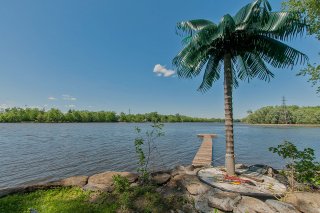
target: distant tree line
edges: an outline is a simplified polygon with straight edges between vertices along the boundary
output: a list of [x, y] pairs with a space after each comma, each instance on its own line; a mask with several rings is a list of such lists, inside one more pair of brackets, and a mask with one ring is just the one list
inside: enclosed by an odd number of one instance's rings
[[0, 111], [0, 122], [5, 123], [29, 122], [48, 123], [69, 123], [80, 122], [224, 122], [224, 119], [206, 118], [196, 118], [182, 115], [178, 114], [172, 115], [162, 115], [155, 112], [148, 113], [142, 114], [130, 114], [122, 113], [118, 114], [112, 111], [101, 111], [95, 112], [83, 110], [69, 110], [68, 112], [64, 113], [58, 109], [51, 109], [47, 111], [43, 109], [33, 108], [10, 108]]
[[249, 111], [249, 115], [246, 118], [242, 119], [242, 122], [253, 124], [320, 124], [320, 106], [310, 107], [301, 107], [293, 105], [291, 106], [269, 106], [261, 108], [253, 112]]

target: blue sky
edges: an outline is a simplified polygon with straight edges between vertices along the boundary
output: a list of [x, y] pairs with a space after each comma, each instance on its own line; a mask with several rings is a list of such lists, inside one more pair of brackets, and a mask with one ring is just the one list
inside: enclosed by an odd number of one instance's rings
[[[179, 21], [202, 18], [218, 22], [225, 13], [233, 14], [250, 0], [231, 0], [227, 1], [207, 0], [173, 0], [136, 0], [106, 0], [102, 1], [70, 0], [57, 0], [53, 1], [35, 0], [29, 1], [5, 0], [0, 3], [0, 107], [17, 106], [57, 107], [64, 111], [70, 108], [94, 110], [112, 110], [118, 112], [128, 112], [130, 107], [132, 113], [141, 113], [155, 111], [168, 114], [178, 113], [202, 117], [223, 117], [223, 80], [218, 81], [207, 93], [196, 92], [202, 76], [191, 80], [160, 76], [153, 72], [155, 64], [160, 64], [172, 70], [171, 61], [181, 48], [181, 38], [175, 34], [175, 25]], [[319, 105], [320, 99], [305, 78], [294, 76], [301, 66], [297, 66], [293, 69], [274, 70], [275, 78], [269, 83], [257, 80], [247, 83], [242, 81], [234, 93], [234, 113], [237, 118], [245, 116], [248, 109], [254, 110], [262, 106], [281, 104], [281, 97], [286, 96], [287, 104], [306, 105]], [[312, 62], [319, 61], [320, 42], [313, 38], [305, 36], [289, 43], [294, 47], [306, 53]], [[278, 0], [270, 1], [275, 11], [281, 7]]]

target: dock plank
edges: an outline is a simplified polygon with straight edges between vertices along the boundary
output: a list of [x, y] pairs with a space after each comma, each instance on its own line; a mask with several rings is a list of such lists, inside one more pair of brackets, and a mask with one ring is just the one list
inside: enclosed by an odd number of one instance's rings
[[216, 136], [217, 135], [211, 134], [200, 134], [202, 135], [198, 135], [198, 136], [203, 138], [203, 141], [201, 145], [192, 162], [192, 165], [197, 166], [206, 166], [211, 165], [212, 161], [212, 138]]

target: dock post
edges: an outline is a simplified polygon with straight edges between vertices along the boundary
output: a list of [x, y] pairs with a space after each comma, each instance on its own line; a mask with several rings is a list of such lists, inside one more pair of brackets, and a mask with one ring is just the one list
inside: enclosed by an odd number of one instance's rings
[[198, 134], [197, 136], [201, 138], [202, 138], [202, 143], [192, 162], [192, 165], [197, 166], [210, 166], [212, 162], [212, 140], [215, 136], [216, 138], [216, 134]]

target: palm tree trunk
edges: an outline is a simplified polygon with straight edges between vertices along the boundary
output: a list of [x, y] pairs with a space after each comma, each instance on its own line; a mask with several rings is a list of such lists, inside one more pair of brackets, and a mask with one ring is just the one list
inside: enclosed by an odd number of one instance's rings
[[232, 74], [231, 54], [227, 52], [224, 56], [224, 91], [225, 113], [225, 119], [226, 141], [226, 150], [225, 165], [227, 173], [227, 174], [231, 176], [235, 175], [235, 167], [234, 146], [233, 124], [233, 116], [232, 97], [233, 79]]

